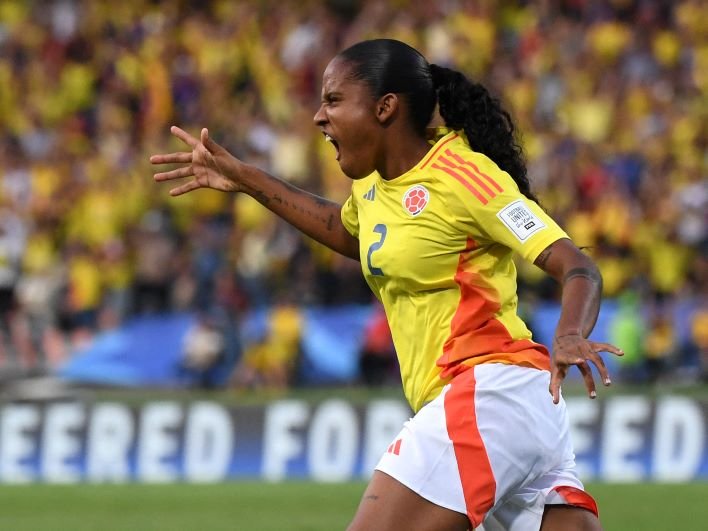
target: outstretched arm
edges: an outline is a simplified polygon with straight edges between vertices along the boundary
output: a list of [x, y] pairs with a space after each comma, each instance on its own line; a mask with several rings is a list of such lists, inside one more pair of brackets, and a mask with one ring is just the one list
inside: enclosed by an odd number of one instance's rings
[[595, 399], [596, 393], [595, 385], [589, 362], [593, 363], [598, 369], [604, 385], [610, 385], [611, 381], [606, 367], [599, 352], [610, 352], [619, 356], [624, 355], [621, 350], [610, 344], [591, 341], [587, 339], [595, 325], [600, 308], [602, 281], [599, 271], [591, 259], [583, 253], [568, 239], [562, 239], [555, 242], [541, 252], [534, 263], [562, 284], [561, 313], [553, 341], [552, 367], [550, 389], [554, 403], [559, 403], [561, 383], [571, 365], [577, 365], [582, 375], [590, 397]]
[[202, 129], [199, 140], [174, 125], [170, 131], [191, 148], [191, 152], [182, 152], [154, 155], [150, 157], [151, 164], [181, 164], [180, 168], [154, 174], [154, 179], [159, 182], [185, 178], [193, 178], [187, 182], [170, 190], [170, 195], [177, 196], [199, 188], [210, 188], [227, 192], [242, 192], [250, 195], [270, 210], [310, 237], [339, 253], [354, 259], [359, 260], [358, 240], [347, 232], [340, 218], [340, 205], [300, 189], [236, 158], [209, 137], [207, 129]]

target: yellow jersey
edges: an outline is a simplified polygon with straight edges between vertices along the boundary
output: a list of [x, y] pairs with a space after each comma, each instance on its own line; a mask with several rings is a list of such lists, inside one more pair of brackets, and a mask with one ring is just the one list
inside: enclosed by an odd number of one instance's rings
[[415, 411], [437, 396], [453, 376], [479, 363], [504, 363], [549, 370], [550, 358], [547, 348], [531, 340], [531, 333], [517, 314], [516, 271], [512, 258], [515, 251], [531, 262], [552, 242], [568, 236], [536, 203], [522, 195], [513, 179], [486, 156], [471, 149], [462, 133], [451, 131], [437, 141], [418, 165], [397, 178], [385, 180], [377, 173], [353, 182], [351, 195], [342, 207], [341, 216], [346, 230], [359, 239], [361, 264], [367, 282], [384, 306], [398, 356], [405, 396]]

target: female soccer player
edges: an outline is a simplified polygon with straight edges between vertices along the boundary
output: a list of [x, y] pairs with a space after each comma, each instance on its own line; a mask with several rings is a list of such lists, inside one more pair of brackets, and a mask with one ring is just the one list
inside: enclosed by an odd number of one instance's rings
[[[351, 195], [343, 206], [314, 196], [233, 157], [201, 130], [200, 140], [174, 126], [172, 130], [192, 151], [151, 156], [153, 164], [180, 163], [180, 168], [155, 174], [155, 181], [192, 178], [169, 192], [175, 196], [203, 187], [246, 193], [308, 235], [341, 254], [360, 260], [366, 280], [385, 307], [399, 358], [405, 394], [415, 412], [377, 466], [349, 529], [354, 530], [565, 530], [600, 530], [596, 506], [576, 475], [561, 384], [571, 365], [579, 368], [591, 398], [596, 394], [590, 363], [596, 366], [605, 386], [611, 381], [599, 352], [623, 353], [614, 346], [589, 340], [600, 306], [601, 278], [594, 264], [538, 205], [532, 195], [511, 118], [481, 85], [471, 82], [458, 72], [428, 63], [418, 51], [398, 41], [383, 39], [358, 43], [337, 55], [323, 72], [322, 103], [313, 120], [333, 147], [343, 172], [353, 180]], [[545, 346], [536, 343], [517, 313], [516, 276], [512, 255], [515, 251], [562, 283], [562, 309], [550, 356]], [[426, 133], [437, 103], [447, 129]]]

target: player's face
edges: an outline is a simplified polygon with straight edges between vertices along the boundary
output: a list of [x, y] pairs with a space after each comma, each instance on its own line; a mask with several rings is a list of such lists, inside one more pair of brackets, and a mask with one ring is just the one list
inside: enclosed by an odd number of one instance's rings
[[320, 127], [328, 142], [332, 143], [336, 151], [336, 157], [343, 172], [352, 179], [360, 179], [372, 173], [376, 168], [376, 164], [378, 140], [382, 131], [375, 113], [376, 103], [367, 86], [363, 82], [349, 78], [350, 66], [339, 58], [335, 58], [328, 65], [323, 75], [322, 96], [322, 103], [314, 118], [315, 124]]

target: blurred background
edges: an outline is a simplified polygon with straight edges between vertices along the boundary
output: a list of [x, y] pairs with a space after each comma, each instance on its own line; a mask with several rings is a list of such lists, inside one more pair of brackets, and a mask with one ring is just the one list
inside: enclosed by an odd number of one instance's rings
[[[533, 188], [544, 207], [597, 262], [604, 277], [604, 307], [593, 338], [617, 343], [627, 355], [611, 366], [616, 387], [638, 389], [648, 397], [646, 419], [659, 410], [651, 389], [688, 388], [704, 398], [708, 373], [708, 8], [702, 0], [544, 0], [534, 1], [448, 0], [148, 1], [0, 1], [0, 388], [7, 403], [69, 394], [76, 389], [213, 390], [239, 401], [246, 391], [261, 389], [286, 397], [289, 390], [323, 388], [333, 395], [344, 389], [398, 388], [397, 362], [384, 317], [361, 277], [359, 264], [336, 255], [304, 237], [249, 198], [202, 191], [169, 199], [168, 186], [154, 184], [148, 155], [184, 149], [168, 133], [173, 123], [196, 135], [201, 127], [237, 156], [306, 189], [342, 202], [351, 187], [311, 119], [319, 105], [321, 72], [339, 50], [364, 38], [398, 38], [421, 50], [431, 62], [456, 68], [484, 84], [505, 102], [521, 132]], [[538, 340], [549, 342], [558, 313], [558, 288], [539, 269], [519, 262], [519, 306]], [[696, 466], [686, 477], [708, 476], [704, 431]], [[705, 431], [707, 400], [694, 402], [698, 425]], [[619, 478], [640, 479], [655, 472], [650, 463], [644, 472], [620, 471]], [[605, 466], [596, 455], [590, 469], [600, 476]], [[32, 432], [50, 416], [42, 408]], [[274, 478], [299, 473], [275, 467]], [[31, 475], [2, 477], [42, 478], [35, 464]], [[126, 478], [138, 467], [131, 459]]]

